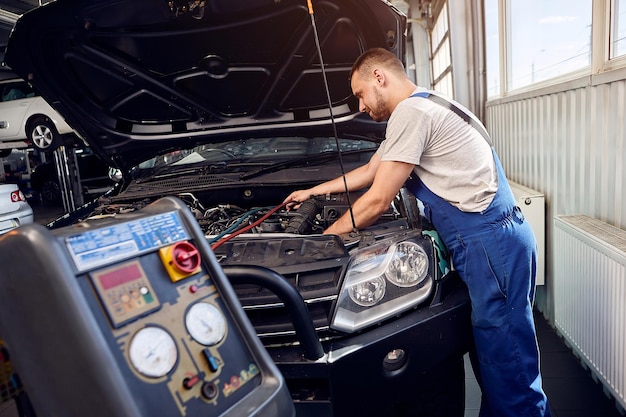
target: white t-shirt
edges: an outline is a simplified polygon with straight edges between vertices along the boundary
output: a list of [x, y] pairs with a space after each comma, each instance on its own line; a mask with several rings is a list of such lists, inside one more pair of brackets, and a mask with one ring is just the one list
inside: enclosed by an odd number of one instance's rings
[[[409, 97], [398, 104], [389, 118], [386, 131], [386, 137], [377, 151], [382, 161], [397, 161], [415, 164], [414, 172], [430, 190], [462, 211], [471, 212], [480, 212], [486, 209], [493, 199], [497, 190], [498, 182], [495, 164], [490, 146], [482, 135], [452, 111], [426, 98], [420, 97]], [[421, 87], [414, 92], [427, 91]]]

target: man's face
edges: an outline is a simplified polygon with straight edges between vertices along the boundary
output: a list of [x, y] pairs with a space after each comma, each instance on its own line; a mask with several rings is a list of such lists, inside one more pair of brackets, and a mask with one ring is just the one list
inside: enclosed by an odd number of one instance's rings
[[373, 120], [378, 122], [387, 120], [390, 115], [381, 89], [380, 84], [374, 74], [362, 74], [358, 71], [354, 71], [351, 81], [351, 86], [353, 94], [359, 101], [359, 111], [367, 113]]

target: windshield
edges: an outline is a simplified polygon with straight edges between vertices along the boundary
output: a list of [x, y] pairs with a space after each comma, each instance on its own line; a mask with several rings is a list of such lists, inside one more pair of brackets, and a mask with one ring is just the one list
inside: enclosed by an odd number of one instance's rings
[[[151, 170], [167, 167], [187, 166], [192, 164], [221, 163], [228, 165], [232, 163], [256, 165], [268, 165], [337, 152], [337, 140], [333, 137], [318, 137], [312, 138], [292, 136], [290, 137], [253, 138], [235, 140], [199, 146], [192, 149], [175, 151], [153, 158], [138, 165], [137, 170]], [[360, 139], [348, 139], [342, 138], [338, 140], [341, 152], [345, 152], [375, 149], [379, 145], [372, 141]]]

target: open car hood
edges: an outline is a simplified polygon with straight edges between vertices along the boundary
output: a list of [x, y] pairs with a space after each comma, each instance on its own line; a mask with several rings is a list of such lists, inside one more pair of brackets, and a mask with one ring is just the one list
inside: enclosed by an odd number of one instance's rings
[[[187, 148], [246, 130], [285, 128], [307, 125], [321, 125], [352, 120], [358, 112], [358, 103], [351, 93], [348, 77], [353, 62], [365, 49], [383, 47], [394, 52], [404, 62], [405, 16], [388, 2], [380, 0], [313, 0], [312, 15], [305, 0], [220, 0], [192, 1], [154, 0], [58, 0], [24, 14], [17, 22], [8, 43], [5, 60], [12, 70], [31, 82], [51, 104], [100, 156], [107, 158], [112, 165], [125, 170], [155, 155], [176, 149]], [[317, 39], [322, 53], [320, 61]], [[330, 93], [331, 111], [326, 86]]]

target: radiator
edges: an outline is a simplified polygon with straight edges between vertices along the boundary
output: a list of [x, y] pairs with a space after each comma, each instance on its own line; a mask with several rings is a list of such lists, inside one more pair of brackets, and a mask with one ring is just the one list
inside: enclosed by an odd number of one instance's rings
[[554, 313], [555, 326], [580, 359], [603, 384], [605, 389], [614, 397], [618, 407], [626, 410], [626, 231], [620, 229], [586, 216], [555, 216], [554, 229]]
[[524, 216], [530, 225], [534, 233], [537, 244], [537, 257], [536, 280], [536, 285], [545, 285], [545, 197], [543, 193], [514, 182], [509, 181], [510, 186], [517, 204], [520, 208]]

